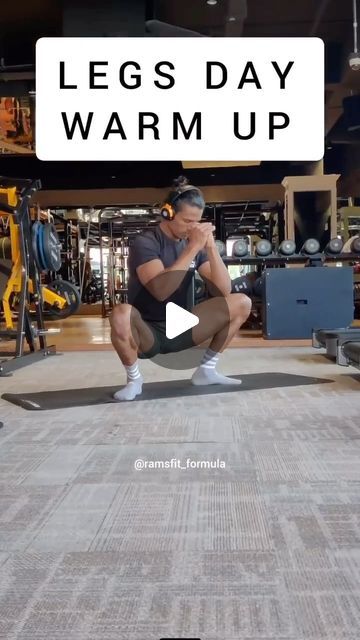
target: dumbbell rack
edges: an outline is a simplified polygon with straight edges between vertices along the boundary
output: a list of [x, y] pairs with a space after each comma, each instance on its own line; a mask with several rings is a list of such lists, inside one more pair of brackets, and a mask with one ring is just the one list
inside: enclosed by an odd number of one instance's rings
[[222, 259], [226, 265], [233, 265], [242, 264], [262, 266], [284, 266], [288, 264], [302, 263], [310, 265], [313, 263], [323, 264], [325, 262], [355, 262], [360, 261], [360, 255], [353, 253], [347, 253], [332, 255], [328, 255], [320, 253], [312, 255], [296, 254], [290, 256], [286, 256], [271, 254], [267, 256], [262, 256], [249, 255], [242, 257], [230, 257], [224, 256]]
[[[0, 360], [0, 376], [7, 376], [13, 371], [41, 360], [47, 356], [56, 354], [55, 346], [47, 346], [45, 329], [41, 303], [42, 297], [40, 277], [33, 254], [30, 217], [29, 210], [29, 201], [32, 196], [41, 186], [40, 181], [36, 180], [26, 180], [0, 177], [1, 188], [0, 192], [8, 201], [0, 203], [0, 215], [9, 217], [11, 248], [13, 252], [12, 267], [10, 271], [8, 283], [3, 298], [3, 312], [7, 330], [0, 331], [0, 338], [16, 341], [14, 352], [1, 352], [0, 357], [5, 357], [5, 360]], [[9, 302], [10, 296], [15, 289], [19, 300], [17, 317], [16, 330], [13, 326]], [[35, 305], [35, 321], [33, 324], [29, 309], [29, 303], [30, 293], [33, 298]], [[25, 351], [25, 340], [28, 345], [29, 351]]]

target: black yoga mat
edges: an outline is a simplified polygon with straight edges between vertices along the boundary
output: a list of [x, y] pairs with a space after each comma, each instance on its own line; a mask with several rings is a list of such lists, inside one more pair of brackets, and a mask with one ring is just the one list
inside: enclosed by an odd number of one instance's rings
[[[305, 376], [268, 372], [267, 373], [249, 374], [241, 376], [231, 376], [237, 379], [242, 379], [242, 386], [225, 386], [221, 385], [205, 386], [192, 386], [189, 380], [179, 380], [144, 383], [143, 392], [134, 402], [149, 400], [157, 400], [170, 398], [209, 395], [224, 393], [243, 393], [247, 391], [293, 386], [310, 385], [331, 382], [333, 381]], [[18, 394], [4, 393], [2, 398], [27, 410], [49, 410], [101, 404], [115, 402], [112, 396], [119, 389], [121, 385], [116, 386], [59, 390]]]

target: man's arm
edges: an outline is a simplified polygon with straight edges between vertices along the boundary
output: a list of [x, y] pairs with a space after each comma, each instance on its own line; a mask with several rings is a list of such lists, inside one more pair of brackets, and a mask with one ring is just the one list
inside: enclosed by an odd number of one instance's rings
[[225, 296], [231, 293], [231, 279], [228, 270], [221, 257], [218, 251], [214, 240], [212, 234], [211, 234], [205, 247], [208, 258], [208, 261], [203, 262], [198, 269], [199, 274], [207, 283], [210, 291], [213, 295], [217, 295], [221, 294]]
[[142, 265], [137, 268], [137, 274], [142, 285], [147, 288], [151, 295], [159, 301], [163, 301], [169, 298], [180, 286], [190, 266], [198, 252], [198, 248], [192, 248], [188, 246], [170, 268], [165, 269], [161, 259], [155, 259]]
[[139, 266], [136, 270], [141, 283], [150, 293], [153, 297], [162, 302], [167, 299], [178, 289], [196, 256], [206, 243], [207, 237], [207, 231], [204, 229], [197, 228], [191, 231], [188, 245], [171, 267], [165, 269], [161, 260], [157, 258], [149, 261]]

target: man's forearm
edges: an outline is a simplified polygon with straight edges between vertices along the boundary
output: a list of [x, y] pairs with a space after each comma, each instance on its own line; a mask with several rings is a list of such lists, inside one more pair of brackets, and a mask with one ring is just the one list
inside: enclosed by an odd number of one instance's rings
[[159, 301], [163, 301], [167, 299], [179, 288], [187, 273], [199, 250], [199, 248], [188, 245], [174, 263], [170, 267], [165, 269], [150, 283], [148, 283], [151, 294]]
[[220, 293], [224, 295], [228, 295], [231, 291], [231, 279], [228, 270], [216, 247], [207, 247], [206, 249], [211, 271], [211, 282], [216, 289], [215, 293]]

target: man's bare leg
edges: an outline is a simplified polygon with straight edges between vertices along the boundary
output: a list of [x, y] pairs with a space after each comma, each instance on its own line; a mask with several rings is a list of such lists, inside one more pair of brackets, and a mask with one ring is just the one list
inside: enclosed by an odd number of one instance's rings
[[139, 371], [138, 358], [138, 351], [145, 352], [151, 349], [154, 343], [154, 337], [148, 325], [143, 321], [139, 312], [129, 304], [120, 304], [115, 307], [110, 317], [111, 333], [111, 341], [119, 357], [125, 368], [127, 375], [127, 384], [113, 396], [117, 401], [132, 400], [142, 392], [143, 379]]
[[[204, 355], [200, 365], [193, 375], [192, 380], [193, 385], [228, 384], [242, 384], [239, 380], [224, 376], [216, 371], [216, 365], [220, 355], [247, 319], [251, 311], [251, 301], [245, 294], [231, 294], [225, 298], [214, 298], [198, 305], [192, 309], [192, 314], [199, 316], [199, 324], [193, 328], [192, 334], [195, 344], [200, 344], [211, 337], [211, 342]], [[228, 311], [223, 305], [225, 301]]]

